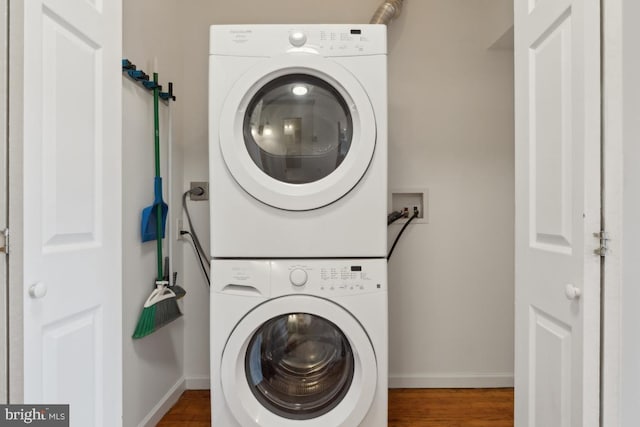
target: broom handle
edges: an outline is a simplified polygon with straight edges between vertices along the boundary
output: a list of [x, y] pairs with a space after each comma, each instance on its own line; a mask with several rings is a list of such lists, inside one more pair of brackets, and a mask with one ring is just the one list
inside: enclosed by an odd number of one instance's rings
[[[168, 114], [168, 123], [167, 136], [168, 140], [167, 145], [167, 185], [168, 189], [167, 195], [169, 206], [167, 214], [167, 221], [169, 225], [166, 235], [168, 240], [168, 248], [169, 264], [168, 268], [169, 276], [169, 286], [175, 285], [173, 274], [173, 234], [172, 229], [173, 213], [171, 208], [173, 192], [172, 187], [173, 183], [172, 160], [172, 148], [173, 144], [172, 139], [173, 132], [172, 125], [172, 117], [171, 100], [170, 98], [167, 104]], [[169, 81], [169, 92], [172, 93], [172, 83]]]
[[[160, 149], [159, 126], [159, 90], [157, 86], [158, 80], [158, 73], [154, 72], [153, 75], [153, 80], [156, 86], [153, 90], [154, 116], [154, 132], [155, 154], [155, 174], [156, 178], [160, 178]], [[157, 280], [163, 280], [163, 273], [162, 234], [162, 203], [156, 203], [156, 232], [157, 254]]]

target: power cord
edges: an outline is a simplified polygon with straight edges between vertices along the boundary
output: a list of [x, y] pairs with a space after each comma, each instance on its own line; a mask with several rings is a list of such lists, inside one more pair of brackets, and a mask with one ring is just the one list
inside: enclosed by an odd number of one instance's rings
[[189, 190], [184, 193], [182, 198], [182, 202], [186, 215], [190, 231], [193, 235], [195, 244], [199, 253], [203, 256], [208, 260], [209, 258], [204, 250], [194, 229], [188, 208], [187, 203], [187, 197], [189, 194], [200, 195], [204, 194], [204, 189], [201, 187], [196, 187]]
[[189, 194], [200, 195], [204, 194], [205, 190], [201, 187], [195, 187], [183, 193], [182, 199], [182, 203], [187, 219], [189, 231], [181, 230], [180, 235], [187, 235], [191, 238], [191, 242], [193, 246], [201, 268], [209, 286], [210, 286], [210, 278], [205, 266], [209, 264], [209, 257], [202, 246], [193, 225], [187, 203], [187, 197]]
[[388, 213], [387, 221], [387, 225], [391, 225], [391, 224], [404, 216], [404, 213], [401, 211], [395, 211], [389, 214]]
[[208, 284], [210, 285], [210, 279], [209, 274], [208, 274], [204, 263], [198, 251], [194, 242], [195, 241], [194, 237], [192, 233], [188, 231], [183, 230], [179, 233], [182, 235], [186, 235], [190, 237], [191, 238], [190, 245], [193, 249], [195, 253], [197, 259], [201, 268], [201, 270]]
[[[415, 206], [413, 214], [407, 221], [403, 226], [402, 228], [396, 237], [387, 257], [387, 261], [390, 259], [397, 244], [400, 238], [408, 226], [414, 219], [418, 217], [419, 213], [419, 210]], [[398, 219], [399, 218], [396, 218], [392, 221], [387, 223], [389, 224], [394, 221]], [[393, 215], [393, 213], [389, 215], [389, 216]], [[389, 217], [388, 220], [389, 222]]]

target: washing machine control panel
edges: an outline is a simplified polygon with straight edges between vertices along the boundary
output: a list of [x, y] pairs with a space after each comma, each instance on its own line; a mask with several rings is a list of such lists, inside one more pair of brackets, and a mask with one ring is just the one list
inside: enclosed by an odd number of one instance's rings
[[283, 260], [271, 261], [271, 295], [295, 292], [311, 294], [328, 297], [386, 291], [386, 260], [362, 259], [358, 260], [329, 260], [289, 261]]

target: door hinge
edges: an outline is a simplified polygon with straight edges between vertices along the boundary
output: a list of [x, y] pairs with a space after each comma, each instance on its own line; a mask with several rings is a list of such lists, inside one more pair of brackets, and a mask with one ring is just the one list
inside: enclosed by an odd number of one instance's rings
[[4, 228], [6, 229], [0, 230], [0, 231], [4, 237], [4, 246], [0, 246], [0, 253], [4, 253], [8, 255], [10, 250], [10, 244], [9, 246], [10, 238], [9, 228]]
[[608, 232], [604, 231], [597, 232], [599, 233], [594, 233], [594, 237], [599, 238], [600, 243], [600, 247], [594, 250], [594, 253], [602, 257], [609, 255], [610, 249], [609, 251], [609, 246], [610, 236]]

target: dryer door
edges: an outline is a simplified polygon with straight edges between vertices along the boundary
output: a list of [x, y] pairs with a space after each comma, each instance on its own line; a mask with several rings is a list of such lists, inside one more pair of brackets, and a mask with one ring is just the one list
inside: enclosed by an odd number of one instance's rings
[[234, 416], [241, 426], [278, 427], [299, 426], [301, 421], [308, 427], [345, 426], [359, 425], [371, 406], [375, 393], [378, 371], [375, 354], [369, 338], [358, 321], [340, 306], [327, 300], [311, 296], [296, 295], [273, 299], [259, 306], [242, 319], [231, 334], [223, 352], [221, 375], [224, 396]]
[[373, 156], [376, 142], [376, 119], [368, 95], [355, 77], [343, 67], [328, 59], [309, 54], [291, 54], [282, 57], [265, 60], [240, 77], [225, 100], [221, 115], [219, 134], [220, 147], [226, 164], [237, 183], [253, 197], [268, 205], [285, 210], [311, 210], [327, 205], [341, 198], [355, 186], [366, 172]]

